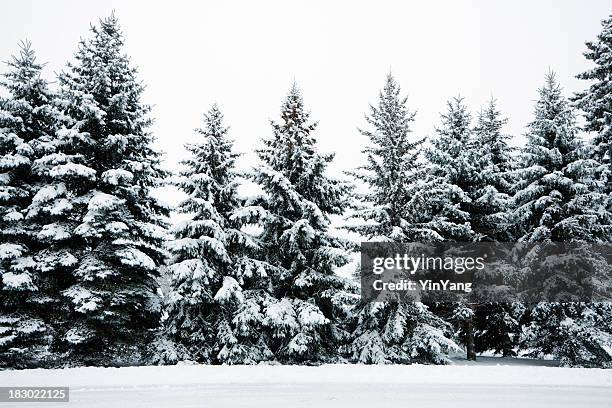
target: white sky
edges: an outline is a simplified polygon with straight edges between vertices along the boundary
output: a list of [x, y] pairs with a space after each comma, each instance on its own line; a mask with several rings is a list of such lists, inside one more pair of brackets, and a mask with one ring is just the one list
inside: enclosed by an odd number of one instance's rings
[[510, 120], [506, 131], [519, 136], [530, 119], [534, 100], [549, 67], [555, 70], [567, 94], [585, 86], [573, 76], [590, 65], [582, 56], [585, 40], [594, 39], [601, 27], [599, 22], [612, 11], [612, 0], [568, 1], [378, 1], [163, 1], [16, 1], [4, 3], [0, 17], [0, 60], [7, 60], [17, 49], [18, 40], [31, 39], [41, 61], [48, 61], [46, 76], [52, 78], [73, 55], [79, 38], [88, 35], [89, 24], [115, 10], [126, 37], [126, 49], [147, 87], [144, 101], [153, 105], [158, 148], [166, 152], [167, 165], [173, 169], [184, 153], [182, 143], [195, 140], [192, 129], [201, 125], [201, 114], [216, 100], [222, 107], [238, 150], [247, 153], [239, 165], [247, 167], [254, 163], [253, 149], [259, 145], [259, 139], [270, 134], [269, 118], [276, 118], [283, 98], [294, 78], [302, 88], [306, 103], [320, 123], [317, 135], [322, 150], [337, 152], [334, 170], [349, 169], [361, 163], [360, 151], [366, 141], [355, 128], [364, 125], [363, 117], [391, 69], [409, 97], [409, 105], [418, 111], [414, 128], [416, 136], [431, 135], [447, 99], [460, 93], [475, 112], [493, 94]]

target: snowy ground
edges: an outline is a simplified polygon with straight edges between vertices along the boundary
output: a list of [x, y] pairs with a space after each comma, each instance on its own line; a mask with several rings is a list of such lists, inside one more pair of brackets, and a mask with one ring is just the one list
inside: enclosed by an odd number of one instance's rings
[[[70, 386], [70, 403], [54, 403], [50, 406], [95, 407], [274, 407], [278, 406], [319, 408], [345, 406], [358, 407], [485, 407], [556, 407], [612, 407], [612, 370], [547, 367], [553, 362], [538, 362], [536, 366], [526, 360], [481, 358], [480, 362], [467, 364], [458, 361], [452, 366], [388, 366], [332, 365], [317, 367], [293, 366], [186, 366], [122, 368], [83, 368], [59, 370], [33, 370], [0, 372], [0, 386]], [[41, 403], [0, 403], [0, 408], [12, 406], [24, 408], [31, 406], [40, 407]]]

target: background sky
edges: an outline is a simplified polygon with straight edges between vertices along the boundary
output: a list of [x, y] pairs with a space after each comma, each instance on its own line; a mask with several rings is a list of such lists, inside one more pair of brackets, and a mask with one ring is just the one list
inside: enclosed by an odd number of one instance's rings
[[306, 104], [320, 123], [316, 134], [322, 150], [336, 153], [333, 171], [350, 169], [362, 163], [360, 152], [367, 140], [355, 130], [365, 124], [363, 117], [391, 69], [409, 98], [410, 108], [418, 111], [414, 128], [415, 138], [432, 135], [448, 98], [461, 94], [474, 112], [493, 95], [509, 121], [505, 131], [520, 136], [530, 119], [535, 98], [549, 68], [556, 71], [567, 95], [586, 86], [573, 76], [590, 66], [583, 56], [584, 41], [595, 39], [602, 19], [612, 12], [612, 0], [532, 1], [469, 1], [465, 0], [429, 1], [192, 1], [19, 1], [6, 2], [0, 15], [0, 60], [7, 61], [21, 39], [31, 40], [40, 60], [48, 62], [45, 73], [51, 81], [73, 55], [80, 37], [87, 36], [90, 24], [114, 11], [124, 30], [127, 51], [146, 85], [145, 102], [152, 104], [157, 148], [166, 152], [166, 165], [172, 169], [184, 154], [183, 143], [196, 140], [192, 130], [202, 123], [201, 115], [215, 100], [223, 109], [238, 151], [246, 153], [238, 165], [247, 168], [256, 162], [253, 153], [261, 137], [270, 135], [269, 118], [277, 118], [281, 101], [294, 79], [302, 88]]

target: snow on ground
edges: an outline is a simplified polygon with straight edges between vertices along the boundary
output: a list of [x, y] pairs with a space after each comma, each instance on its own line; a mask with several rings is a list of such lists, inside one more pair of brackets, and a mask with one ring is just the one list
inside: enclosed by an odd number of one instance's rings
[[[0, 372], [0, 386], [70, 386], [70, 403], [53, 403], [73, 407], [271, 407], [279, 406], [319, 408], [345, 406], [358, 407], [471, 407], [522, 407], [612, 407], [612, 370], [547, 367], [553, 362], [538, 362], [539, 365], [528, 365], [533, 361], [484, 357], [477, 363], [458, 362], [452, 366], [399, 365], [381, 366], [352, 365], [300, 366], [211, 366], [189, 365], [157, 367], [111, 368], [79, 368], [59, 370], [29, 370]], [[0, 403], [0, 408], [12, 406], [24, 408], [41, 405], [37, 403]]]

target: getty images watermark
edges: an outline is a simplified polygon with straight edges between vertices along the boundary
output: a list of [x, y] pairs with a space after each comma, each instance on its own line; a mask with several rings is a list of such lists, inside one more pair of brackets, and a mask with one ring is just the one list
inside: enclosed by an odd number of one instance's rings
[[612, 301], [612, 244], [566, 243], [540, 243], [536, 244], [512, 243], [387, 243], [368, 242], [361, 245], [361, 292], [363, 301], [420, 301], [453, 302], [465, 297], [477, 302], [502, 302], [521, 301], [525, 302], [558, 301], [576, 302], [585, 301]]

